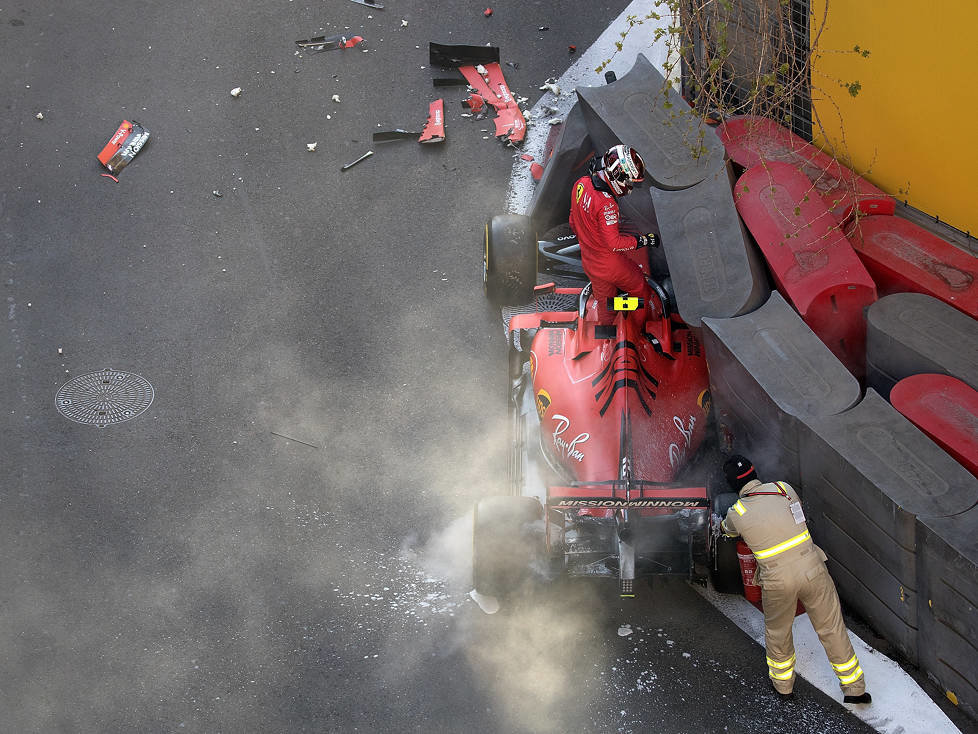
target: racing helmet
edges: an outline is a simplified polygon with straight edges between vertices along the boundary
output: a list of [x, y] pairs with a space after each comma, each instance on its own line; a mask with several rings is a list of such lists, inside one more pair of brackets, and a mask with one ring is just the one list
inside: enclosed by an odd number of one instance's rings
[[616, 196], [622, 196], [630, 192], [635, 184], [644, 181], [645, 166], [644, 161], [636, 149], [620, 144], [609, 149], [600, 159], [597, 174], [608, 186]]

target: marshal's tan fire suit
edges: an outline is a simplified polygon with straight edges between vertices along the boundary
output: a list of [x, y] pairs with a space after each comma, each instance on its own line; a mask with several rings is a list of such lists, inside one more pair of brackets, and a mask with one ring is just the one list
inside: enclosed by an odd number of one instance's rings
[[793, 689], [795, 656], [792, 629], [797, 603], [800, 599], [835, 671], [844, 695], [860, 696], [865, 690], [865, 679], [843, 621], [836, 588], [826, 568], [824, 552], [812, 542], [796, 491], [785, 482], [763, 483], [755, 479], [747, 483], [739, 492], [740, 500], [731, 507], [722, 523], [723, 532], [729, 537], [741, 536], [755, 555], [765, 617], [765, 641], [769, 674], [776, 691], [789, 694]]

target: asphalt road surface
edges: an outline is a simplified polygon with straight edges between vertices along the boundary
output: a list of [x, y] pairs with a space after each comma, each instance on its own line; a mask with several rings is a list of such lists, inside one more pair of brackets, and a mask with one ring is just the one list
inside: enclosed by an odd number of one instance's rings
[[[487, 19], [483, 5], [389, 0], [382, 12], [346, 0], [167, 2], [12, 0], [0, 8], [0, 262], [4, 317], [0, 345], [0, 732], [400, 732], [730, 731], [851, 732], [868, 730], [832, 700], [800, 680], [795, 701], [782, 705], [769, 690], [762, 651], [683, 582], [663, 583], [626, 607], [608, 585], [564, 584], [488, 617], [469, 599], [467, 514], [477, 496], [499, 490], [504, 463], [504, 346], [498, 317], [482, 302], [481, 222], [503, 208], [514, 152], [490, 137], [491, 122], [461, 118], [462, 88], [433, 88], [428, 41], [500, 45], [510, 87], [535, 102], [540, 84], [572, 63], [568, 44], [586, 48], [626, 2], [553, 3], [501, 0]], [[55, 398], [67, 380], [106, 369], [140, 375], [155, 391], [148, 411], [104, 429], [63, 418]], [[123, 119], [138, 119], [153, 137], [115, 183], [94, 158]], [[439, 145], [370, 142], [377, 129], [421, 129], [431, 99], [445, 97], [448, 141]], [[297, 56], [294, 40], [332, 33], [360, 33], [367, 41], [354, 49]], [[375, 155], [344, 173], [339, 168], [372, 148]]]

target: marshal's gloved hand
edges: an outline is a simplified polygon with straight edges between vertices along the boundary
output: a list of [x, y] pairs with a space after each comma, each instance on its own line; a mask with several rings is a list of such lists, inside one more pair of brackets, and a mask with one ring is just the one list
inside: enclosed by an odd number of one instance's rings
[[658, 247], [658, 241], [655, 233], [647, 233], [649, 234], [636, 235], [637, 243], [638, 241], [637, 248], [648, 247]]

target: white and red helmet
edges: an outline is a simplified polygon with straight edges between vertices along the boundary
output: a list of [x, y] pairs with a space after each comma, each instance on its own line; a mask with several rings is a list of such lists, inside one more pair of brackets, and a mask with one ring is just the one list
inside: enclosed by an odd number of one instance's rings
[[625, 145], [620, 144], [611, 148], [601, 157], [596, 173], [609, 187], [616, 196], [621, 196], [630, 192], [635, 184], [644, 181], [645, 166], [644, 161], [635, 149]]

